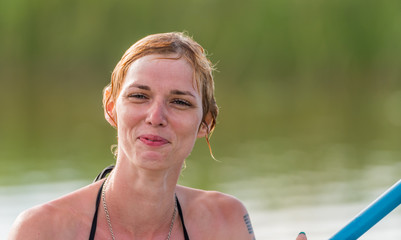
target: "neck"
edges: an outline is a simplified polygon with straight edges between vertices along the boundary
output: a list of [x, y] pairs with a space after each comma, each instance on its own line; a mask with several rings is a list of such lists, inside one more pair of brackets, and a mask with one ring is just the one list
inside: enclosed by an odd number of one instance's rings
[[115, 168], [109, 177], [105, 191], [108, 208], [114, 231], [118, 237], [119, 232], [129, 235], [133, 238], [137, 237], [144, 238], [159, 234], [166, 235], [169, 229], [175, 205], [175, 190], [181, 168], [171, 169], [156, 171], [143, 169], [139, 169], [124, 163], [129, 163], [125, 161], [118, 160]]

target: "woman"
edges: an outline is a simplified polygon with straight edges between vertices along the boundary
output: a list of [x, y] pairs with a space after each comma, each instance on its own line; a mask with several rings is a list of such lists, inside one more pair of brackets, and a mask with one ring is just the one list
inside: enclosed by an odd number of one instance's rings
[[116, 154], [116, 166], [106, 178], [46, 204], [30, 209], [20, 215], [13, 226], [9, 239], [158, 239], [162, 240], [169, 239], [179, 240], [188, 239], [225, 239], [236, 240], [255, 239], [249, 216], [244, 206], [235, 198], [221, 193], [200, 190], [176, 185], [185, 160], [191, 151], [197, 138], [208, 138], [215, 126], [218, 109], [215, 101], [211, 62], [206, 58], [203, 48], [191, 38], [180, 33], [167, 33], [148, 36], [140, 40], [128, 49], [113, 71], [111, 82], [104, 90], [104, 108], [106, 120], [117, 129], [118, 143]]

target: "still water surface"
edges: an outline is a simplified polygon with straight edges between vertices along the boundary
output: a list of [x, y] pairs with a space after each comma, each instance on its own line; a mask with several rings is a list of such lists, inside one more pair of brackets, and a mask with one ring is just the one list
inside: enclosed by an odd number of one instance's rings
[[[308, 235], [310, 240], [327, 239], [341, 228], [347, 222], [400, 178], [401, 168], [401, 162], [394, 162], [385, 164], [371, 164], [358, 170], [324, 171], [300, 171], [284, 174], [251, 177], [244, 180], [220, 182], [214, 188], [234, 195], [242, 200], [247, 207], [251, 215], [255, 231], [258, 239], [264, 239], [285, 240], [294, 239], [298, 232], [305, 231]], [[10, 227], [19, 212], [33, 206], [53, 199], [90, 183], [90, 180], [77, 180], [75, 181], [60, 181], [52, 183], [39, 183], [0, 187], [0, 236], [7, 236]], [[398, 207], [360, 239], [401, 239], [401, 207]]]

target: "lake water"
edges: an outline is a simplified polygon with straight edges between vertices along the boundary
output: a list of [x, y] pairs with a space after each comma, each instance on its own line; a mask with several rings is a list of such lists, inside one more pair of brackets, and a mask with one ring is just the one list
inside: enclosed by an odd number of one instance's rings
[[[323, 171], [308, 171], [302, 170], [289, 173], [271, 174], [267, 176], [257, 176], [239, 180], [219, 181], [213, 188], [236, 196], [244, 202], [250, 213], [257, 239], [266, 239], [285, 240], [294, 239], [298, 232], [302, 231], [306, 232], [310, 240], [327, 239], [331, 236], [388, 188], [400, 179], [401, 167], [400, 161], [384, 164], [373, 164], [367, 165], [360, 169], [354, 170], [349, 169], [340, 171], [336, 169]], [[26, 184], [0, 187], [0, 236], [7, 236], [10, 227], [19, 212], [33, 206], [53, 199], [90, 183], [88, 179], [81, 180]], [[401, 239], [401, 207], [398, 207], [385, 218], [364, 235], [360, 239]], [[188, 169], [183, 172], [183, 179], [192, 172]]]

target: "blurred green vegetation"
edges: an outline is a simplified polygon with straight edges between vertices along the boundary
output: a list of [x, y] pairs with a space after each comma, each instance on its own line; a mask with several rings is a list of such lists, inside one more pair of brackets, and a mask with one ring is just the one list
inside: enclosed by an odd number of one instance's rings
[[222, 163], [212, 161], [203, 142], [194, 149], [183, 175], [196, 185], [207, 185], [221, 175], [240, 177], [301, 169], [321, 170], [330, 167], [360, 167], [371, 161], [399, 161], [401, 136], [401, 2], [396, 0], [377, 1], [369, 0], [338, 0], [334, 1], [312, 0], [250, 0], [245, 2], [224, 0], [155, 1], [65, 0], [2, 0], [0, 4], [0, 72], [2, 108], [0, 122], [0, 184], [5, 184], [53, 179], [91, 178], [104, 166], [114, 161], [108, 147], [116, 141], [114, 130], [104, 121], [101, 103], [102, 92], [116, 63], [128, 47], [143, 36], [157, 32], [186, 31], [205, 47], [219, 70], [215, 75], [217, 100], [221, 108], [218, 125], [212, 140], [215, 155]]

